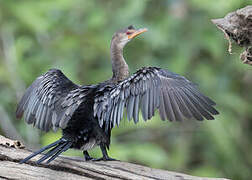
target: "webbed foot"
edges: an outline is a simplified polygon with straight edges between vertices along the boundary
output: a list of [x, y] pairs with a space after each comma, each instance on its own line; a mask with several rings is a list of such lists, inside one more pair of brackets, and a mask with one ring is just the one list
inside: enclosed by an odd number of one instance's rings
[[93, 158], [92, 161], [119, 161], [113, 158], [107, 157], [106, 157], [103, 157], [99, 158]]
[[107, 153], [106, 147], [102, 144], [100, 146], [103, 156], [103, 157], [95, 159], [92, 160], [95, 161], [118, 161], [116, 159], [112, 158], [109, 157]]
[[87, 151], [83, 151], [84, 156], [85, 160], [86, 161], [90, 161], [96, 159], [91, 157], [90, 157], [89, 153]]

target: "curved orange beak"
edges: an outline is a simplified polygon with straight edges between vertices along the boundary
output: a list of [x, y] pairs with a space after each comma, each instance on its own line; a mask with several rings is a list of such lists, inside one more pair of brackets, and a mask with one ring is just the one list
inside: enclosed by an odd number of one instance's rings
[[143, 33], [148, 31], [148, 29], [146, 28], [140, 28], [142, 29], [134, 30], [132, 31], [134, 32], [128, 35], [128, 39], [131, 39]]

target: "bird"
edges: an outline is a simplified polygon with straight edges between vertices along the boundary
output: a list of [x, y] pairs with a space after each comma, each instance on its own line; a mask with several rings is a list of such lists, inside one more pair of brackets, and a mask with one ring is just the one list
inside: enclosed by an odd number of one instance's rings
[[[129, 68], [123, 56], [123, 50], [126, 44], [139, 35], [147, 31], [147, 28], [141, 28], [137, 29], [132, 25], [115, 32], [111, 40], [110, 49], [111, 61], [113, 74], [111, 78], [103, 82], [93, 85], [76, 85], [63, 74], [61, 70], [57, 69], [52, 69], [37, 78], [27, 89], [17, 106], [16, 115], [19, 119], [23, 117], [26, 122], [45, 132], [52, 130], [56, 131], [62, 128], [62, 137], [56, 141], [31, 154], [19, 163], [25, 163], [35, 156], [45, 151], [40, 159], [35, 162], [39, 164], [45, 161], [45, 165], [49, 163], [59, 156], [63, 152], [71, 148], [83, 151], [84, 160], [104, 161], [115, 160], [108, 155], [112, 129], [120, 124], [121, 120], [125, 118], [137, 124], [141, 113], [143, 121], [151, 119], [158, 110], [161, 120], [177, 121], [181, 121], [189, 119], [195, 119], [201, 121], [204, 119], [213, 120], [215, 115], [220, 114], [215, 108], [216, 103], [208, 97], [202, 94], [198, 89], [197, 85], [180, 75], [158, 67], [142, 67], [130, 76], [129, 72]], [[89, 155], [88, 151], [97, 146], [101, 148], [102, 158], [94, 158]]]

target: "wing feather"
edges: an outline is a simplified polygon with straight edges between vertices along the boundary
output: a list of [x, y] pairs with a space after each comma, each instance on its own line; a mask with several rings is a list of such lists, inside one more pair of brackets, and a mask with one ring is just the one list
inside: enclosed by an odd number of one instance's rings
[[206, 111], [202, 105], [193, 95], [188, 92], [188, 90], [184, 89], [186, 90], [184, 90], [187, 95], [188, 96], [190, 100], [201, 114], [203, 116], [207, 119], [210, 120], [214, 119], [213, 115], [212, 117], [211, 114]]
[[128, 100], [127, 107], [127, 117], [129, 121], [131, 120], [133, 116], [134, 104], [135, 100], [135, 96], [130, 96]]
[[164, 99], [163, 93], [160, 93], [160, 99], [159, 97], [160, 100], [159, 113], [162, 120], [166, 120], [167, 119], [166, 116], [166, 112], [165, 108]]
[[139, 119], [139, 96], [141, 95], [137, 95], [135, 98], [134, 107], [133, 118], [135, 123], [138, 123]]
[[154, 105], [154, 94], [153, 87], [151, 86], [148, 91], [149, 103], [148, 107], [147, 105], [148, 109], [148, 119], [151, 119], [152, 116], [154, 116], [154, 108], [155, 110]]
[[185, 102], [186, 105], [190, 110], [194, 118], [200, 121], [204, 120], [203, 119], [203, 118], [200, 113], [199, 113], [197, 109], [194, 105], [190, 100], [186, 94], [185, 94], [183, 90], [179, 93], [181, 93], [182, 97]]
[[164, 101], [166, 116], [170, 121], [174, 121], [176, 120], [175, 117], [174, 110], [171, 105], [171, 101], [168, 93], [167, 92], [163, 92], [164, 96]]
[[145, 122], [148, 118], [148, 112], [149, 98], [148, 90], [146, 91], [145, 92], [141, 99], [141, 107], [142, 115]]
[[170, 99], [171, 105], [175, 116], [175, 120], [180, 121], [184, 120], [183, 119], [183, 115], [179, 108], [178, 104], [174, 96], [173, 90], [172, 92], [171, 90], [168, 94]]
[[76, 85], [69, 80], [60, 70], [56, 69], [51, 69], [46, 73], [37, 78], [27, 90], [17, 106], [16, 115], [17, 118], [21, 118], [24, 114], [25, 121], [29, 124], [34, 124], [38, 128], [45, 131], [49, 131], [52, 126], [55, 131], [58, 128], [65, 128], [66, 124], [77, 108], [76, 104], [77, 100], [82, 103], [85, 93], [85, 86], [81, 87]]
[[192, 115], [190, 111], [185, 103], [183, 99], [179, 93], [179, 89], [178, 91], [174, 91], [174, 95], [176, 96], [174, 96], [178, 104], [180, 111], [183, 113], [184, 117], [188, 118], [188, 119], [192, 118]]
[[[101, 126], [105, 123], [110, 125], [110, 127], [118, 126], [123, 116], [124, 108], [126, 108], [127, 118], [130, 122], [132, 118], [136, 124], [139, 120], [139, 112], [140, 110], [144, 121], [154, 116], [156, 108], [157, 110], [158, 108], [161, 119], [163, 120], [167, 119], [171, 121], [180, 121], [186, 119], [194, 118], [198, 120], [209, 119], [207, 120], [214, 119], [213, 115], [218, 114], [218, 111], [214, 108], [215, 102], [209, 98], [200, 93], [195, 84], [191, 82], [184, 77], [166, 70], [154, 67], [150, 67], [146, 68], [143, 68], [139, 70], [131, 76], [123, 81], [115, 85], [101, 88], [95, 98], [94, 109], [94, 114], [98, 119]], [[102, 108], [98, 108], [103, 104], [107, 105]]]

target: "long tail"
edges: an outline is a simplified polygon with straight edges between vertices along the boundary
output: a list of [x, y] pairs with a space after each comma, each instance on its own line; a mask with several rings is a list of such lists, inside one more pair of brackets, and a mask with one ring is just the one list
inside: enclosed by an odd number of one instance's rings
[[[43, 152], [45, 152], [43, 151], [50, 149], [47, 153], [41, 158], [37, 161], [37, 164], [39, 164], [45, 160], [48, 159], [47, 162], [45, 163], [47, 164], [49, 163], [57, 157], [63, 152], [67, 150], [72, 146], [72, 142], [62, 138], [54, 142], [53, 143], [48, 145], [33, 153], [31, 155], [20, 161], [21, 164], [26, 162], [35, 156]], [[51, 158], [49, 159], [47, 158]]]

